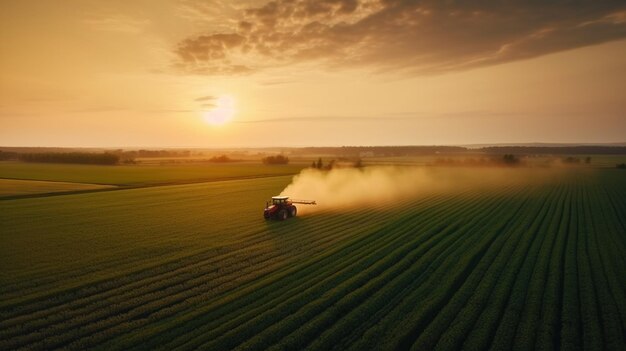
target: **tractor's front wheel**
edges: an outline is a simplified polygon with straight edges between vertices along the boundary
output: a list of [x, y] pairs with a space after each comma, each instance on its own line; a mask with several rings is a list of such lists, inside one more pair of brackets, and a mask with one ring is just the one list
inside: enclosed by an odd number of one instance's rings
[[282, 221], [283, 220], [287, 219], [288, 217], [288, 215], [287, 211], [283, 210], [280, 210], [278, 213], [278, 219]]
[[297, 210], [296, 206], [293, 206], [290, 210], [289, 216], [291, 217], [295, 217], [297, 214]]

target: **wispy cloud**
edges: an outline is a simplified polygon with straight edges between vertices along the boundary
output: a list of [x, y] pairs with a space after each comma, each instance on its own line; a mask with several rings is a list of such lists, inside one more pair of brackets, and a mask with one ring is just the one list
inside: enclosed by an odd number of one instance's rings
[[175, 66], [184, 72], [200, 74], [244, 74], [270, 67], [315, 62], [326, 67], [366, 67], [375, 70], [403, 70], [415, 73], [434, 73], [461, 70], [513, 61], [609, 41], [626, 37], [626, 2], [613, 0], [603, 1], [583, 0], [575, 3], [562, 1], [530, 2], [519, 0], [503, 2], [475, 1], [444, 2], [438, 1], [392, 0], [272, 0], [261, 6], [248, 5], [229, 20], [230, 30], [208, 33], [183, 39], [175, 49], [178, 59]]
[[206, 96], [199, 97], [193, 100], [199, 102], [208, 101], [212, 101], [216, 99], [216, 98], [217, 97], [208, 95]]
[[[236, 121], [237, 123], [248, 124], [261, 123], [284, 122], [300, 122], [323, 121], [335, 122], [340, 121], [380, 121], [387, 118], [375, 117], [351, 116], [302, 116], [298, 117], [287, 117], [273, 118], [250, 120], [242, 120]], [[391, 118], [396, 120], [400, 119], [408, 119], [405, 117], [393, 117]]]
[[197, 112], [196, 110], [188, 109], [157, 109], [153, 110], [148, 110], [145, 112], [154, 113], [188, 113]]
[[69, 110], [68, 112], [73, 113], [89, 113], [108, 112], [125, 111], [130, 110], [130, 109], [126, 107], [116, 106], [91, 106], [93, 107], [88, 107], [76, 109]]
[[83, 20], [83, 22], [90, 26], [94, 29], [102, 31], [117, 32], [131, 34], [137, 34], [143, 32], [147, 26], [151, 23], [149, 19], [144, 19], [134, 18], [126, 15], [118, 14], [114, 14], [106, 16], [97, 16]]
[[429, 119], [459, 119], [476, 118], [514, 116], [522, 115], [521, 113], [511, 112], [501, 112], [481, 110], [476, 110], [472, 111], [462, 111], [446, 113], [431, 113], [422, 111], [418, 112], [414, 111], [390, 113], [367, 116], [298, 116], [271, 118], [266, 118], [251, 120], [240, 120], [235, 122], [245, 124], [264, 123], [287, 122], [299, 123], [304, 122], [370, 122], [393, 121], [407, 121]]
[[281, 79], [271, 79], [269, 80], [264, 80], [259, 82], [260, 85], [265, 86], [272, 86], [279, 85], [290, 84], [296, 82], [295, 80]]

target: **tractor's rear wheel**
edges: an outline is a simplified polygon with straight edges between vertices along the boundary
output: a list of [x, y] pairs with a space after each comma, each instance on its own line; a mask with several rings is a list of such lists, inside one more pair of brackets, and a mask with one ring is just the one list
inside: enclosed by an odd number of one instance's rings
[[288, 218], [288, 214], [286, 210], [283, 209], [278, 212], [278, 219], [282, 221]]
[[291, 217], [295, 217], [297, 214], [297, 210], [296, 206], [293, 206], [290, 210], [289, 216]]

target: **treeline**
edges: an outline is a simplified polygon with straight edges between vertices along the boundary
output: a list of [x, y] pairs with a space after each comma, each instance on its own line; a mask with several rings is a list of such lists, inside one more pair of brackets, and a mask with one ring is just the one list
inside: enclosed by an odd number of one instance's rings
[[224, 155], [215, 156], [209, 159], [209, 162], [216, 163], [226, 163], [242, 161], [240, 160], [233, 159], [227, 155], [224, 154]]
[[504, 155], [504, 154], [523, 155], [572, 155], [576, 154], [607, 155], [621, 155], [626, 154], [626, 146], [565, 146], [561, 147], [543, 146], [499, 146], [476, 148], [472, 149], [464, 147], [452, 146], [344, 146], [342, 147], [307, 147], [295, 149], [291, 152], [295, 155], [331, 155], [341, 157], [378, 157], [401, 156], [411, 156], [445, 154], [469, 154], [482, 153]]
[[565, 164], [579, 164], [583, 162], [587, 164], [590, 164], [591, 162], [591, 157], [587, 157], [583, 159], [582, 159], [578, 157], [573, 157], [569, 156], [571, 157], [566, 157], [562, 159], [562, 162]]
[[473, 167], [482, 166], [499, 166], [503, 165], [508, 166], [514, 166], [523, 164], [522, 160], [518, 156], [511, 154], [505, 154], [501, 157], [498, 156], [485, 158], [486, 157], [476, 158], [437, 158], [433, 163], [434, 165], [441, 166], [469, 166]]
[[0, 149], [0, 161], [13, 160], [17, 160], [19, 155], [17, 152], [11, 152], [1, 151]]
[[108, 165], [112, 165], [120, 163], [135, 163], [135, 158], [177, 157], [187, 157], [191, 155], [191, 151], [187, 150], [174, 151], [172, 150], [135, 150], [125, 151], [120, 149], [101, 153], [91, 152], [28, 152], [24, 153], [0, 151], [0, 160], [17, 160], [25, 162], [60, 163], [87, 164]]
[[[434, 165], [449, 166], [477, 166], [510, 165], [521, 165], [526, 163], [523, 159], [524, 155], [506, 154], [501, 156], [497, 154], [490, 155], [492, 156], [477, 158], [462, 158], [458, 157], [454, 158], [437, 158], [433, 163]], [[591, 164], [592, 158], [588, 156], [583, 158], [578, 157], [568, 156], [569, 157], [555, 158], [554, 161], [559, 161], [564, 165]]]
[[281, 155], [278, 155], [274, 156], [269, 156], [262, 158], [263, 165], [264, 164], [272, 165], [283, 164], [288, 164], [289, 160], [289, 158], [285, 156]]
[[400, 156], [423, 155], [442, 153], [463, 153], [468, 151], [466, 147], [448, 146], [344, 146], [342, 147], [306, 147], [293, 150], [293, 154], [300, 155], [332, 155], [342, 157], [357, 157], [364, 156], [377, 157]]
[[18, 154], [17, 159], [21, 161], [28, 162], [57, 163], [87, 164], [108, 165], [118, 164], [120, 160], [120, 156], [112, 153], [91, 153], [69, 152], [67, 153], [26, 153]]
[[513, 154], [518, 155], [522, 154], [527, 155], [545, 155], [543, 154], [556, 155], [588, 154], [597, 155], [619, 155], [626, 154], [626, 147], [622, 146], [576, 146], [554, 147], [517, 146], [500, 146], [496, 147], [485, 147], [474, 150], [495, 154]]
[[344, 158], [340, 158], [337, 162], [334, 158], [325, 164], [322, 159], [323, 158], [318, 158], [318, 160], [312, 162], [310, 168], [322, 170], [331, 170], [335, 168], [363, 168], [364, 165], [360, 157], [355, 160], [351, 161]]
[[189, 150], [147, 150], [143, 149], [139, 150], [131, 150], [127, 151], [121, 149], [110, 152], [121, 156], [124, 159], [145, 158], [170, 157], [188, 157], [192, 155], [192, 152]]

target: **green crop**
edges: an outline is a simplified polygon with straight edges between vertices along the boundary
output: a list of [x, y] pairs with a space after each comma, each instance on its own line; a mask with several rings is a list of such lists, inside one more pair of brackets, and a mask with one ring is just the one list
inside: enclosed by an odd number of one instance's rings
[[228, 164], [193, 164], [165, 165], [81, 165], [13, 162], [0, 162], [0, 178], [51, 181], [129, 186], [136, 186], [162, 184], [176, 184], [222, 180], [287, 175], [295, 174], [307, 166], [301, 164], [279, 165], [264, 165], [252, 162], [244, 162]]
[[[265, 199], [280, 192], [291, 180], [294, 169], [255, 165], [194, 166], [175, 175], [163, 169], [150, 176], [148, 171], [129, 171], [121, 165], [108, 176], [86, 165], [29, 165], [25, 168], [0, 168], [0, 176], [25, 177], [150, 187], [44, 197], [0, 199], [0, 349], [68, 349], [265, 350], [396, 350], [519, 350], [548, 349], [622, 350], [626, 347], [626, 177], [617, 169], [534, 170], [526, 177], [511, 177], [495, 182], [478, 177], [456, 188], [341, 210], [323, 209], [282, 222], [266, 221], [261, 216]], [[269, 175], [273, 177], [219, 181], [225, 166], [238, 177]], [[211, 183], [159, 186], [155, 184], [204, 179]], [[207, 167], [216, 167], [211, 176], [201, 178]], [[44, 173], [36, 173], [37, 167], [48, 167]]]

